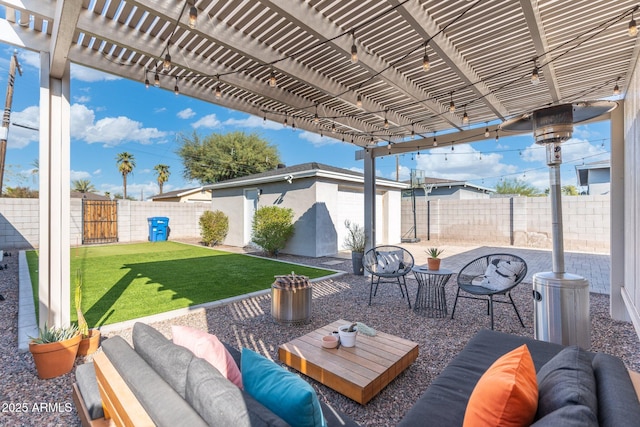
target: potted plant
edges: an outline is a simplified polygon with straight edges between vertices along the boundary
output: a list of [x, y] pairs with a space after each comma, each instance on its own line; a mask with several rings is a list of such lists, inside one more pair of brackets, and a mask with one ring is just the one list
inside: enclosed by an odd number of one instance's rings
[[345, 220], [344, 224], [348, 232], [345, 238], [343, 245], [345, 248], [351, 250], [352, 258], [353, 274], [358, 275], [364, 275], [363, 259], [366, 241], [364, 228], [358, 224], [353, 223], [349, 220]]
[[67, 327], [48, 327], [45, 322], [44, 328], [39, 329], [39, 337], [30, 337], [29, 349], [33, 357], [39, 378], [44, 379], [53, 378], [70, 372], [73, 367], [81, 337], [81, 336], [75, 323]]
[[78, 328], [81, 335], [81, 339], [78, 350], [77, 356], [85, 356], [93, 353], [98, 349], [101, 335], [99, 329], [95, 328], [89, 329], [82, 311], [82, 284], [83, 286], [82, 274], [79, 269], [76, 271], [75, 284], [75, 304], [77, 316]]
[[357, 323], [350, 323], [352, 324], [341, 325], [338, 329], [340, 340], [340, 344], [345, 347], [355, 347], [356, 336], [358, 331]]
[[440, 254], [445, 250], [434, 247], [432, 247], [425, 251], [429, 256], [427, 260], [428, 264], [428, 269], [431, 270], [439, 270], [441, 261], [440, 257], [439, 259]]

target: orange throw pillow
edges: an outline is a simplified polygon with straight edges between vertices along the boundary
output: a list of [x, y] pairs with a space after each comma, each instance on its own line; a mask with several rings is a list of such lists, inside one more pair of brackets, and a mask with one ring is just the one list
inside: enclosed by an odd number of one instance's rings
[[465, 413], [463, 427], [529, 426], [533, 421], [536, 413], [538, 401], [538, 391], [535, 367], [527, 346], [523, 345], [497, 359], [482, 376], [476, 385], [470, 397]]

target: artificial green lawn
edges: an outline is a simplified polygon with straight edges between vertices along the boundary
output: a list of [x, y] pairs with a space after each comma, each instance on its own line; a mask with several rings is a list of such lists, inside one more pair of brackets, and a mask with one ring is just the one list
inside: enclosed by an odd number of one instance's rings
[[[300, 266], [268, 259], [259, 258], [173, 242], [151, 242], [149, 243], [80, 247], [71, 249], [71, 277], [79, 268], [83, 276], [83, 311], [88, 324], [93, 327], [124, 321], [266, 289], [273, 283], [275, 275], [294, 273], [314, 278], [330, 275], [333, 271]], [[27, 257], [36, 302], [38, 293], [37, 256], [36, 251], [29, 251]], [[71, 321], [77, 320], [73, 298], [74, 284], [71, 279]]]

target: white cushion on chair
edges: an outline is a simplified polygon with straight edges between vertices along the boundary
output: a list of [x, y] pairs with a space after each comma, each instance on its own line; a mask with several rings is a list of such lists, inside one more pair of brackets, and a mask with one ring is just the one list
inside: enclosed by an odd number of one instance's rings
[[400, 268], [404, 268], [401, 261], [398, 251], [387, 252], [380, 251], [376, 252], [377, 258], [377, 267], [376, 271], [379, 273], [390, 274], [395, 274]]
[[497, 291], [503, 290], [508, 288], [514, 284], [518, 273], [523, 269], [524, 263], [517, 261], [507, 261], [494, 258], [488, 266], [483, 279], [479, 284], [479, 285], [492, 290]]

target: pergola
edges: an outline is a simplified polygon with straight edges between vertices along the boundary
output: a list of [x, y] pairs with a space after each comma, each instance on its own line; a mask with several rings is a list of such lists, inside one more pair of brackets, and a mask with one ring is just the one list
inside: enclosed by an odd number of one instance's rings
[[138, 0], [0, 0], [7, 14], [0, 21], [0, 41], [41, 53], [40, 147], [40, 304], [41, 322], [68, 323], [69, 306], [69, 104], [71, 62], [271, 120], [352, 142], [356, 157], [365, 161], [365, 226], [369, 242], [375, 242], [375, 158], [385, 155], [425, 150], [437, 145], [467, 143], [501, 135], [503, 122], [547, 106], [604, 99], [619, 99], [619, 107], [602, 119], [612, 119], [612, 314], [617, 318], [640, 319], [634, 279], [632, 292], [625, 296], [624, 286], [635, 273], [632, 261], [640, 251], [636, 245], [625, 247], [624, 228], [640, 241], [632, 206], [624, 200], [637, 189], [625, 185], [627, 162], [640, 162], [625, 136], [632, 125], [625, 122], [625, 103], [631, 97], [637, 113], [636, 94], [628, 90], [633, 86], [639, 46], [629, 28], [638, 5], [630, 0], [480, 0], [474, 1], [406, 0]]

